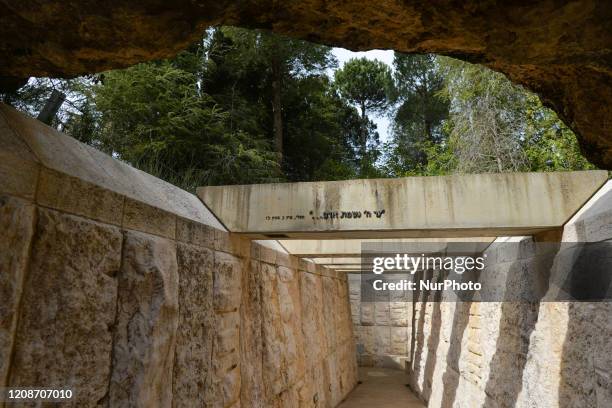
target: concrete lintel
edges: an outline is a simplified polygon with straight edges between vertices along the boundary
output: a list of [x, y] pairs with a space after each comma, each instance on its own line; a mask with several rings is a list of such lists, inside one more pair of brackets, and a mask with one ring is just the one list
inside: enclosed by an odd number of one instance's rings
[[375, 249], [387, 250], [392, 246], [396, 245], [400, 248], [403, 246], [410, 244], [410, 248], [416, 250], [421, 246], [423, 251], [429, 252], [446, 250], [448, 243], [473, 243], [488, 246], [496, 237], [471, 237], [467, 238], [438, 238], [386, 239], [339, 239], [317, 240], [285, 240], [279, 241], [284, 248], [291, 254], [299, 257], [310, 258], [319, 264], [329, 259], [346, 258], [361, 259], [363, 245], [368, 245], [369, 249], [377, 250]]
[[369, 265], [365, 263], [361, 264], [362, 263], [358, 264], [353, 264], [333, 265], [323, 265], [327, 268], [336, 270], [345, 269], [363, 269], [363, 268], [368, 266]]
[[361, 257], [329, 257], [327, 258], [313, 258], [312, 261], [317, 264], [326, 265], [335, 265], [352, 264], [356, 264], [361, 262]]
[[198, 196], [230, 231], [247, 235], [254, 238], [284, 239], [345, 238], [399, 238], [531, 235], [547, 230], [561, 227], [607, 180], [607, 171], [580, 171], [574, 172], [522, 173], [489, 174], [356, 180], [325, 182], [291, 183], [204, 187], [198, 188]]

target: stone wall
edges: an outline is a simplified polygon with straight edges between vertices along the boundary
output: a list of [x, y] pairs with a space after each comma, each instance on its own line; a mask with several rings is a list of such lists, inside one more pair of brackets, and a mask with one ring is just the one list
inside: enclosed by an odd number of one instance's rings
[[[609, 302], [481, 302], [477, 303], [433, 302], [427, 297], [417, 299], [414, 305], [408, 368], [411, 386], [430, 407], [607, 407], [612, 406], [612, 306]], [[564, 227], [562, 238], [563, 244], [558, 252], [541, 253], [534, 249], [533, 237], [511, 238], [522, 245], [492, 246], [488, 253], [487, 269], [484, 276], [493, 276], [507, 293], [522, 294], [557, 281], [572, 265], [576, 242], [598, 242], [612, 239], [612, 182], [609, 181]], [[551, 284], [545, 296], [553, 295], [554, 288]]]
[[229, 234], [194, 196], [79, 143], [0, 104], [0, 299], [0, 386], [72, 387], [77, 397], [71, 406], [256, 407], [335, 407], [358, 382], [346, 278], [289, 255]]
[[363, 302], [361, 296], [361, 274], [350, 274], [348, 279], [351, 309], [353, 322], [358, 364], [365, 367], [379, 367], [405, 369], [410, 345], [409, 340], [412, 336], [412, 325], [413, 305], [411, 293], [407, 291], [387, 291], [382, 294], [378, 294], [377, 300], [370, 302]]

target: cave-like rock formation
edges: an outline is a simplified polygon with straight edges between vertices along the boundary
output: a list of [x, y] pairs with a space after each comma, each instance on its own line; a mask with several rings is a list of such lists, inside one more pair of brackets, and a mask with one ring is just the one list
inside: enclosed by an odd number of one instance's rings
[[431, 52], [453, 56], [484, 65], [505, 73], [511, 79], [538, 93], [578, 135], [584, 153], [594, 163], [603, 168], [612, 168], [612, 3], [605, 0], [507, 0], [438, 0], [405, 1], [393, 0], [286, 0], [282, 1], [174, 0], [105, 1], [83, 0], [0, 0], [0, 87], [13, 88], [28, 76], [68, 77], [128, 66], [137, 62], [171, 56], [196, 39], [207, 26], [221, 24], [265, 29], [299, 38], [355, 50], [386, 48], [404, 52]]

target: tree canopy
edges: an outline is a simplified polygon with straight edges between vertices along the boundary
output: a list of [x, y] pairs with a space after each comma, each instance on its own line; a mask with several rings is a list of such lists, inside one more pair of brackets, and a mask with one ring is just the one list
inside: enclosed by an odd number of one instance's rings
[[428, 150], [445, 141], [444, 124], [449, 112], [449, 102], [442, 94], [444, 87], [444, 77], [435, 55], [408, 55], [396, 53], [394, 57], [394, 93], [393, 98], [398, 104], [393, 117], [394, 138], [388, 146], [388, 167], [391, 174], [399, 174], [427, 167], [429, 160]]
[[[159, 177], [192, 191], [197, 185], [322, 180], [484, 172], [572, 170], [593, 168], [581, 155], [575, 136], [535, 95], [507, 80], [504, 76], [479, 66], [440, 56], [396, 53], [392, 66], [367, 58], [352, 58], [340, 67], [330, 47], [270, 34], [265, 31], [220, 27], [207, 30], [202, 39], [171, 59], [140, 64], [129, 68], [68, 80], [33, 78], [16, 93], [0, 95], [2, 100], [36, 117], [54, 89], [68, 96], [51, 125], [80, 140]], [[381, 135], [375, 121], [383, 117], [390, 121], [390, 135]]]
[[335, 72], [335, 80], [336, 86], [341, 96], [359, 107], [362, 115], [365, 116], [368, 112], [373, 113], [380, 113], [389, 105], [388, 94], [391, 84], [391, 72], [389, 67], [381, 61], [375, 60], [369, 60], [364, 57], [351, 59], [340, 69]]
[[391, 70], [387, 65], [377, 60], [370, 60], [366, 58], [354, 58], [346, 62], [343, 67], [334, 73], [335, 86], [340, 96], [348, 102], [359, 108], [361, 113], [361, 127], [353, 142], [357, 149], [359, 164], [359, 176], [364, 177], [376, 175], [375, 164], [378, 158], [379, 136], [373, 123], [369, 118], [367, 114], [380, 114], [390, 105], [390, 95], [392, 87]]
[[393, 176], [412, 175], [439, 175], [457, 173], [471, 173], [525, 171], [575, 170], [594, 168], [581, 156], [575, 136], [557, 117], [555, 113], [543, 106], [538, 97], [519, 86], [513, 84], [504, 76], [489, 69], [450, 58], [431, 55], [401, 55], [396, 53], [394, 61], [395, 97], [398, 102], [393, 119], [393, 134], [390, 142], [386, 144], [386, 173]]

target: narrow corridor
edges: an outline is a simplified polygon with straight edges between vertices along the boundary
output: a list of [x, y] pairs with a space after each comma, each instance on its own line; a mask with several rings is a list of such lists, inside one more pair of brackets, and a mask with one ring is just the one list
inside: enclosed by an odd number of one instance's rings
[[425, 408], [425, 406], [412, 392], [406, 385], [409, 379], [403, 371], [390, 369], [361, 367], [359, 370], [359, 376], [361, 383], [352, 391], [344, 402], [338, 408]]

